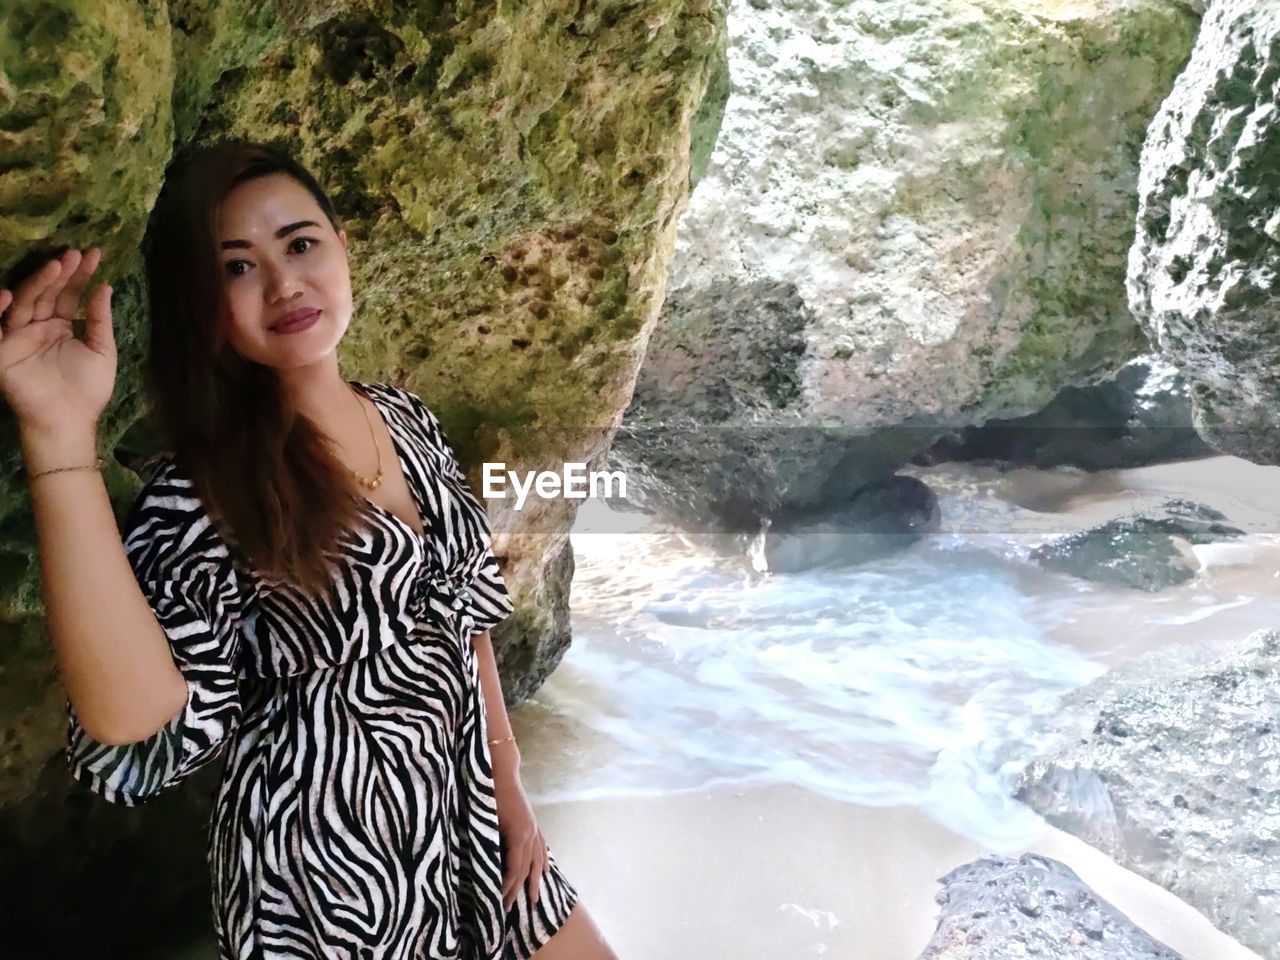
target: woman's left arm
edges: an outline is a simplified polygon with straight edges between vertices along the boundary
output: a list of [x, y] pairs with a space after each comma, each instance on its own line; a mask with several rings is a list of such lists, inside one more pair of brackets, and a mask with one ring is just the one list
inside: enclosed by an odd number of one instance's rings
[[[478, 658], [478, 669], [487, 714], [488, 740], [500, 739], [513, 735], [506, 709], [499, 675], [490, 635], [488, 629], [471, 635], [471, 641]], [[515, 740], [509, 740], [501, 744], [491, 745], [495, 782], [518, 775], [520, 762], [519, 748]]]
[[[514, 739], [497, 744], [490, 744], [499, 830], [506, 847], [506, 868], [504, 872], [503, 900], [504, 910], [510, 910], [520, 885], [528, 883], [531, 904], [538, 903], [540, 882], [548, 861], [547, 846], [521, 782], [519, 749]], [[472, 635], [471, 640], [478, 659], [478, 668], [485, 704], [489, 741], [510, 736], [512, 732], [504, 701], [490, 633], [486, 630]]]

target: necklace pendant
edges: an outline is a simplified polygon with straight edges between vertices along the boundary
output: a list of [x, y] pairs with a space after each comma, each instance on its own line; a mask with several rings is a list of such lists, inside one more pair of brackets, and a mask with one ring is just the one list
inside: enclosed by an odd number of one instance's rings
[[[377, 474], [372, 480], [368, 480], [358, 473], [348, 467], [348, 471], [360, 485], [370, 490], [376, 490], [380, 485], [384, 475], [381, 452], [373, 428], [372, 420], [368, 411], [363, 404], [359, 404], [366, 420], [377, 458], [378, 468]], [[359, 402], [358, 391], [348, 383], [348, 388]]]

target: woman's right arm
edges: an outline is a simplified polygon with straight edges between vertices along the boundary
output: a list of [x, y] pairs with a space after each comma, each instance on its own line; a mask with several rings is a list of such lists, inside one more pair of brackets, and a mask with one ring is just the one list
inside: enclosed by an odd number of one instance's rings
[[85, 256], [76, 248], [48, 261], [14, 290], [0, 289], [0, 392], [18, 422], [35, 522], [47, 618], [67, 696], [88, 735], [106, 744], [130, 743], [148, 737], [177, 715], [186, 697], [186, 683], [174, 661], [164, 632], [132, 572], [103, 480], [96, 468], [34, 475], [49, 468], [96, 465], [96, 423], [114, 391], [117, 363], [108, 284], [100, 284], [87, 301], [83, 341], [75, 335], [73, 325], [84, 290], [101, 260], [101, 248], [91, 248]]
[[[117, 745], [142, 741], [156, 733], [183, 709], [188, 697], [187, 683], [175, 663], [164, 632], [132, 572], [102, 476], [96, 469], [60, 471], [29, 480], [29, 493], [35, 520], [43, 594], [49, 631], [67, 696], [88, 736], [106, 745]], [[94, 431], [50, 432], [22, 429], [22, 449], [29, 474], [56, 467], [97, 463]]]

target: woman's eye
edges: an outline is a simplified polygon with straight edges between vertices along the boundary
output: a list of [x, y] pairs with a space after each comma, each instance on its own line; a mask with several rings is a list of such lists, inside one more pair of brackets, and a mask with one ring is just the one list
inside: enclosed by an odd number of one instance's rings
[[[296, 237], [289, 243], [289, 248], [292, 252], [296, 243], [304, 243], [308, 245], [302, 250], [298, 252], [307, 253], [311, 247], [320, 241], [309, 237]], [[240, 260], [227, 261], [225, 266], [232, 277], [244, 276], [244, 272], [235, 272], [234, 267], [238, 264], [246, 264], [246, 261]]]

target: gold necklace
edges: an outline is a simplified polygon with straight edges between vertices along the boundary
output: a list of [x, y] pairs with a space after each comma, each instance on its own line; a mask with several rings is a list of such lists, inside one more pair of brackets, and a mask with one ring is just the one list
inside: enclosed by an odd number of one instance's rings
[[[370, 435], [377, 455], [378, 470], [376, 475], [371, 481], [348, 467], [349, 473], [364, 487], [371, 490], [376, 490], [380, 485], [383, 479], [383, 467], [380, 447], [377, 442], [370, 415], [364, 404], [360, 404], [370, 431]], [[353, 394], [357, 396], [357, 402], [359, 402], [357, 391], [348, 384], [349, 388]]]

